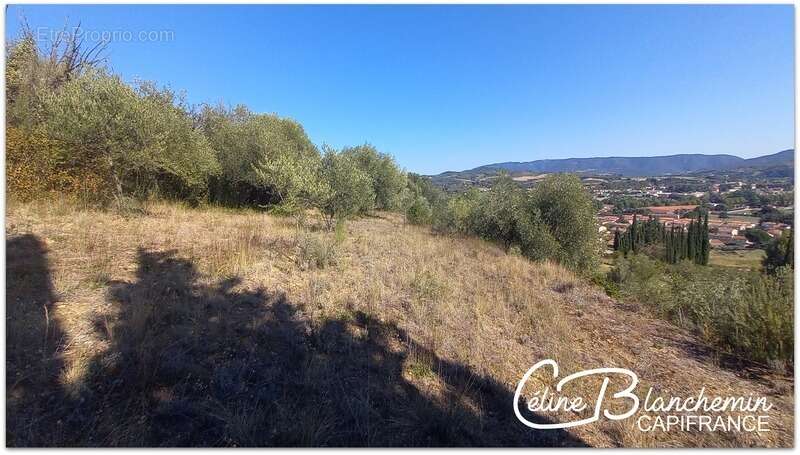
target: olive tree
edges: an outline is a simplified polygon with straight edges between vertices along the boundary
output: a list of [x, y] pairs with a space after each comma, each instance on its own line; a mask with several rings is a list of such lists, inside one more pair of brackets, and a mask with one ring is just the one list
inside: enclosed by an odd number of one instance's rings
[[361, 212], [366, 208], [374, 206], [375, 196], [369, 175], [360, 168], [351, 155], [339, 153], [325, 145], [320, 168], [320, 181], [319, 190], [316, 194], [315, 205], [323, 215], [328, 229], [332, 228], [337, 220], [344, 219]]
[[199, 123], [215, 150], [221, 166], [221, 175], [215, 182], [213, 190], [217, 199], [238, 204], [275, 202], [290, 205], [297, 204], [300, 196], [309, 191], [315, 179], [320, 156], [315, 146], [311, 142], [300, 124], [293, 120], [270, 114], [254, 114], [242, 105], [232, 108], [204, 106], [199, 115]]
[[420, 195], [416, 195], [406, 210], [406, 217], [409, 223], [420, 225], [430, 223], [432, 215], [431, 207], [427, 199]]
[[556, 252], [555, 257], [559, 262], [577, 270], [588, 270], [595, 266], [599, 259], [600, 243], [595, 217], [595, 210], [592, 198], [577, 176], [569, 174], [553, 174], [540, 181], [534, 188], [531, 194], [531, 210], [538, 211], [538, 217], [545, 228]]
[[85, 35], [80, 32], [80, 27], [71, 28], [67, 25], [58, 33], [51, 34], [51, 39], [39, 39], [23, 19], [20, 35], [16, 38], [9, 41], [6, 48], [6, 105], [7, 123], [11, 126], [29, 129], [39, 124], [43, 119], [42, 101], [45, 96], [57, 90], [65, 83], [86, 71], [100, 66], [105, 61], [104, 54], [107, 42], [103, 41], [92, 43], [85, 41]]
[[43, 126], [49, 136], [63, 144], [64, 154], [58, 158], [61, 165], [68, 167], [92, 167], [109, 180], [114, 191], [113, 197], [119, 202], [123, 196], [140, 194], [161, 179], [168, 179], [193, 190], [205, 187], [208, 177], [218, 171], [218, 164], [213, 151], [203, 134], [195, 129], [182, 101], [170, 90], [156, 88], [153, 84], [143, 83], [133, 87], [125, 83], [117, 76], [112, 76], [101, 70], [90, 70], [64, 83], [60, 90], [45, 97], [46, 118]]
[[407, 186], [407, 179], [405, 174], [396, 163], [391, 155], [381, 153], [373, 146], [368, 144], [346, 148], [341, 152], [356, 162], [360, 169], [369, 176], [375, 197], [375, 208], [381, 210], [394, 210], [400, 208], [402, 191]]

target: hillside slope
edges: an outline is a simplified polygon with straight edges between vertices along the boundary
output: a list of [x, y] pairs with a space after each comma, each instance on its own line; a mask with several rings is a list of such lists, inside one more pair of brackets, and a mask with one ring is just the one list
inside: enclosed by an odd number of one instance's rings
[[643, 176], [677, 174], [711, 170], [718, 170], [781, 165], [793, 165], [794, 150], [786, 150], [773, 154], [749, 159], [745, 159], [731, 155], [680, 154], [664, 156], [632, 157], [600, 157], [534, 160], [526, 162], [507, 162], [491, 164], [460, 172], [446, 172], [434, 177], [452, 177], [460, 175], [477, 174], [500, 170], [511, 172], [547, 173], [572, 172], [608, 173], [626, 176]]
[[[389, 214], [352, 221], [336, 246], [334, 234], [298, 230], [292, 219], [272, 217], [259, 212], [155, 205], [145, 215], [127, 216], [42, 204], [10, 205], [7, 215], [7, 441], [10, 446], [41, 445], [212, 445], [235, 446], [272, 445], [420, 445], [763, 446], [792, 446], [793, 380], [774, 373], [719, 366], [696, 339], [636, 307], [618, 303], [559, 266], [531, 262], [478, 240], [439, 237]], [[520, 424], [512, 414], [511, 400], [516, 383], [532, 364], [544, 358], [556, 358], [564, 372], [617, 365], [637, 372], [644, 385], [657, 385], [662, 394], [694, 394], [703, 386], [708, 394], [768, 395], [773, 404], [769, 433], [643, 433], [633, 428], [633, 420], [597, 423], [568, 430], [532, 430]]]
[[788, 165], [793, 167], [794, 163], [794, 149], [789, 149], [773, 154], [749, 159], [745, 160], [744, 167], [764, 167], [782, 165]]

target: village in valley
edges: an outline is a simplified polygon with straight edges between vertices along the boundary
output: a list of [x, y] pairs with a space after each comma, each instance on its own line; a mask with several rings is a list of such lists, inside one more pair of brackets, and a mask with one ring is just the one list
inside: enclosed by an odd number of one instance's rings
[[709, 240], [712, 251], [719, 255], [760, 257], [762, 250], [771, 239], [779, 237], [783, 231], [792, 229], [793, 211], [793, 181], [791, 176], [764, 176], [758, 177], [738, 175], [739, 180], [732, 180], [726, 175], [706, 174], [687, 176], [639, 177], [634, 178], [589, 176], [582, 179], [598, 202], [598, 228], [611, 248], [615, 231], [625, 231], [633, 222], [635, 217], [643, 221], [652, 217], [663, 223], [668, 228], [675, 226], [687, 227], [701, 209], [708, 210]]
[[[635, 216], [642, 222], [654, 217], [668, 228], [674, 226], [687, 227], [700, 210], [708, 213], [709, 237], [712, 264], [748, 268], [759, 268], [765, 247], [771, 241], [793, 227], [794, 173], [791, 161], [765, 166], [654, 176], [626, 176], [614, 173], [584, 171], [578, 173], [584, 186], [590, 191], [596, 202], [598, 228], [607, 245], [606, 256], [613, 255], [614, 232], [623, 232], [632, 224]], [[471, 171], [444, 173], [433, 177], [434, 183], [449, 193], [459, 193], [470, 187], [487, 192], [504, 170], [479, 168]], [[543, 172], [511, 171], [507, 174], [522, 187], [532, 189], [550, 173]]]

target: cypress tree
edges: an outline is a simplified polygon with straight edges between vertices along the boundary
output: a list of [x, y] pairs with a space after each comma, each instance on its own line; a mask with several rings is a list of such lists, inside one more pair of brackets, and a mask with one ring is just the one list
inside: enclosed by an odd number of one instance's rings
[[615, 251], [622, 251], [625, 256], [631, 251], [637, 253], [643, 246], [655, 244], [663, 245], [664, 251], [662, 259], [667, 263], [674, 264], [687, 259], [697, 264], [707, 265], [710, 247], [708, 240], [708, 212], [703, 213], [698, 211], [696, 220], [693, 215], [685, 229], [682, 225], [673, 224], [669, 229], [656, 217], [648, 216], [647, 221], [640, 221], [635, 213], [633, 217], [632, 224], [623, 231], [615, 230], [613, 243]]
[[702, 237], [701, 242], [702, 240], [701, 251], [702, 251], [701, 262], [702, 265], [708, 265], [709, 258], [710, 254], [710, 247], [708, 225], [708, 213], [706, 211], [703, 223]]
[[681, 261], [682, 260], [688, 258], [688, 232], [681, 227], [680, 230], [680, 237], [681, 249], [679, 257]]
[[672, 260], [673, 255], [672, 244], [672, 232], [671, 232], [665, 237], [664, 241], [665, 249], [665, 261], [670, 264], [673, 263], [673, 258]]
[[698, 210], [696, 223], [695, 228], [695, 253], [694, 262], [697, 264], [702, 264], [703, 250], [702, 243], [703, 245], [702, 225], [701, 214], [699, 210]]

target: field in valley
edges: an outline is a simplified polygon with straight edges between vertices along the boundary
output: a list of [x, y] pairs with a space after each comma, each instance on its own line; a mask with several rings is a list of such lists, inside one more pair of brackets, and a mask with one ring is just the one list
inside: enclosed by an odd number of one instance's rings
[[757, 270], [761, 268], [765, 253], [763, 249], [738, 250], [728, 251], [712, 249], [709, 259], [709, 264], [713, 266], [731, 267], [743, 269], [750, 269]]
[[[648, 314], [644, 308], [611, 300], [599, 289], [555, 264], [531, 262], [480, 240], [432, 235], [427, 228], [408, 225], [399, 214], [383, 214], [351, 221], [334, 233], [316, 226], [300, 228], [293, 218], [271, 216], [259, 211], [188, 207], [161, 203], [148, 206], [145, 213], [125, 215], [76, 208], [69, 204], [9, 203], [6, 222], [7, 298], [7, 443], [11, 446], [103, 446], [423, 445], [659, 447], [672, 446], [793, 446], [793, 378], [717, 355], [690, 334]], [[694, 395], [704, 386], [706, 395], [766, 395], [774, 406], [770, 413], [770, 433], [644, 433], [634, 428], [635, 418], [616, 422], [604, 421], [567, 430], [532, 430], [520, 424], [512, 413], [512, 395], [517, 382], [530, 366], [544, 358], [556, 359], [564, 372], [618, 365], [638, 373], [643, 387], [656, 386], [661, 395]]]

